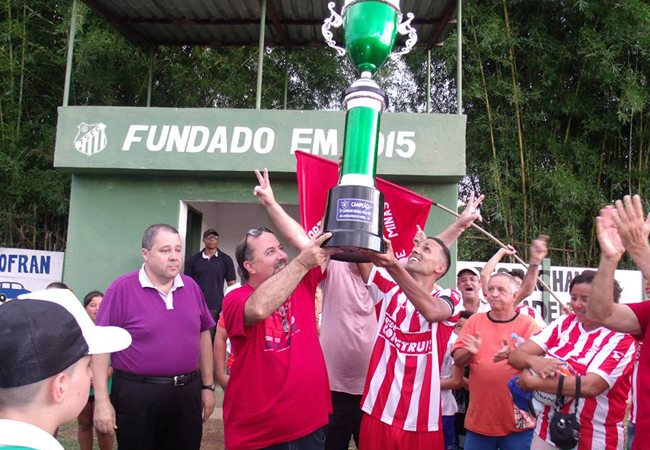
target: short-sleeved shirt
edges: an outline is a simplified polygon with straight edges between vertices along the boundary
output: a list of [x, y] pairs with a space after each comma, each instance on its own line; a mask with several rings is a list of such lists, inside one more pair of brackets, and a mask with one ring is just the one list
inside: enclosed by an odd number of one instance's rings
[[[445, 352], [441, 369], [441, 380], [452, 378], [453, 365], [454, 365], [453, 359], [451, 355], [451, 351], [458, 337], [452, 330]], [[455, 398], [453, 394], [452, 390], [441, 390], [441, 407], [443, 416], [453, 416], [459, 409]]]
[[[637, 381], [637, 386], [650, 386], [650, 302], [642, 302], [644, 303], [627, 304], [636, 316], [641, 328], [641, 332], [639, 336], [634, 336], [641, 340], [642, 346], [640, 353], [638, 362]], [[646, 388], [637, 390], [637, 400], [636, 433], [633, 445], [633, 450], [642, 450], [641, 444], [650, 442], [650, 389]]]
[[478, 330], [481, 334], [481, 345], [479, 351], [469, 362], [470, 369], [469, 386], [471, 395], [465, 423], [466, 429], [479, 434], [489, 436], [505, 436], [534, 427], [533, 419], [514, 405], [513, 400], [507, 385], [510, 379], [521, 372], [508, 364], [507, 359], [494, 363], [493, 356], [500, 351], [504, 338], [510, 341], [513, 333], [526, 340], [539, 331], [540, 327], [531, 317], [515, 313], [514, 317], [507, 321], [499, 321], [492, 318], [490, 312], [473, 314], [465, 323], [456, 343], [452, 349], [452, 353], [461, 348], [463, 338], [467, 335], [475, 335]]
[[[380, 311], [376, 336], [362, 400], [362, 410], [380, 421], [403, 430], [423, 432], [440, 430], [441, 425], [440, 384], [440, 371], [447, 343], [453, 330], [452, 326], [443, 326], [438, 322], [430, 323], [421, 315], [385, 269], [374, 267], [369, 278], [369, 292]], [[433, 291], [434, 301], [443, 302], [449, 307], [449, 317], [453, 315], [454, 308], [460, 301], [460, 294], [453, 290]]]
[[204, 250], [189, 258], [185, 264], [185, 275], [194, 279], [201, 289], [209, 309], [221, 312], [224, 293], [224, 281], [228, 282], [235, 281], [236, 277], [234, 265], [232, 258], [222, 251], [218, 251], [214, 256], [206, 257]]
[[214, 327], [215, 323], [205, 303], [201, 290], [191, 278], [178, 274], [175, 283], [175, 289], [167, 295], [167, 300], [163, 300], [161, 292], [152, 287], [148, 287], [142, 275], [144, 268], [119, 277], [113, 282], [107, 290], [97, 317], [97, 326], [118, 326], [127, 330], [133, 338], [132, 344], [126, 349], [112, 354], [112, 366], [116, 369], [136, 374], [152, 376], [173, 376], [190, 373], [198, 368], [200, 354], [200, 333]]
[[[635, 352], [635, 342], [631, 335], [612, 331], [602, 327], [588, 332], [578, 321], [574, 313], [557, 319], [531, 340], [541, 347], [547, 354], [567, 361], [580, 377], [594, 372], [607, 382], [608, 388], [596, 397], [580, 399], [578, 411], [581, 428], [579, 450], [623, 449], [624, 422]], [[553, 414], [551, 406], [545, 406], [537, 419], [536, 432], [541, 439], [550, 442], [548, 427]], [[564, 397], [568, 400], [564, 408], [564, 412], [574, 411], [572, 397]]]
[[31, 424], [24, 422], [6, 419], [0, 419], [0, 449], [54, 450], [63, 450], [61, 444], [51, 435], [44, 430]]
[[244, 308], [254, 290], [250, 283], [232, 291], [225, 296], [223, 314], [227, 332], [236, 356], [223, 402], [225, 445], [229, 450], [251, 450], [291, 441], [307, 435], [326, 424], [331, 410], [331, 395], [327, 377], [327, 372], [317, 333], [314, 302], [316, 288], [323, 276], [320, 267], [309, 271], [284, 304], [268, 318], [251, 326], [246, 326], [244, 319]]
[[321, 282], [323, 297], [322, 318], [320, 340], [327, 367], [331, 390], [354, 395], [362, 395], [371, 354], [375, 339], [377, 320], [374, 305], [367, 288], [360, 276], [356, 264], [331, 260], [328, 264], [326, 279]]

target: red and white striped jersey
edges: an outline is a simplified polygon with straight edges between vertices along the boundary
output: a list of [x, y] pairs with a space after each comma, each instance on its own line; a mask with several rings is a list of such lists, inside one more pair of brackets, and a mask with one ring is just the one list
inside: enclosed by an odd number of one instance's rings
[[546, 327], [546, 323], [540, 313], [536, 309], [525, 304], [522, 304], [514, 309], [522, 315], [526, 315], [532, 317], [542, 329]]
[[[631, 335], [616, 332], [600, 327], [587, 333], [575, 316], [571, 314], [557, 319], [531, 339], [549, 354], [567, 361], [581, 377], [593, 373], [598, 375], [606, 381], [609, 388], [594, 398], [580, 398], [578, 411], [581, 428], [578, 450], [623, 449], [624, 439], [624, 429], [623, 425], [635, 356], [635, 340]], [[548, 426], [553, 407], [545, 406], [543, 411], [538, 415], [536, 431], [540, 438], [550, 443]], [[563, 412], [573, 411], [573, 399], [564, 406]]]
[[[453, 329], [451, 322], [443, 321], [447, 326], [442, 326], [438, 323], [430, 323], [420, 314], [395, 282], [385, 270], [374, 267], [369, 280], [369, 292], [379, 310], [379, 316], [377, 332], [361, 404], [363, 411], [387, 424], [409, 431], [437, 431], [441, 429], [440, 374], [443, 356]], [[460, 294], [454, 290], [442, 290], [431, 293], [438, 301], [445, 302], [449, 307], [451, 317], [454, 309], [460, 300]]]
[[636, 419], [638, 411], [638, 405], [637, 394], [638, 386], [637, 384], [638, 380], [639, 360], [641, 347], [642, 343], [637, 341], [636, 346], [635, 362], [634, 367], [631, 383], [630, 398], [630, 414], [629, 421], [634, 424], [636, 424]]

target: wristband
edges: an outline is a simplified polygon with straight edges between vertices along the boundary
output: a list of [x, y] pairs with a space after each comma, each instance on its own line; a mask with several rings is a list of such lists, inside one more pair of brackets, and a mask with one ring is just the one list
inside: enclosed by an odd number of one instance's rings
[[214, 383], [210, 385], [204, 385], [202, 386], [202, 390], [210, 390], [214, 392], [216, 388], [216, 386]]

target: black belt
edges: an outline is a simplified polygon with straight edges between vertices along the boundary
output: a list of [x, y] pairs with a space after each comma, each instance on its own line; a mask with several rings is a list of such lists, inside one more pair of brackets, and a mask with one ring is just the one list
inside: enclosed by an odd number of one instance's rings
[[140, 375], [122, 371], [114, 368], [113, 372], [116, 377], [127, 380], [155, 384], [171, 385], [175, 387], [182, 386], [197, 378], [197, 371], [187, 374], [169, 377], [153, 376]]

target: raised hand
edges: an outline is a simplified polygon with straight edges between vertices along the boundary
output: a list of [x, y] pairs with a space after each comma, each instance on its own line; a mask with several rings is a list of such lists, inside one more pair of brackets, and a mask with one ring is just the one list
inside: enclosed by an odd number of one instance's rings
[[624, 197], [623, 201], [619, 200], [615, 203], [616, 208], [611, 217], [616, 226], [617, 231], [624, 246], [628, 252], [640, 249], [646, 249], [648, 246], [648, 236], [650, 233], [650, 212], [644, 221], [643, 207], [641, 199], [638, 195], [631, 197], [629, 195]]
[[502, 256], [500, 257], [508, 256], [512, 256], [516, 254], [517, 252], [515, 248], [511, 245], [507, 245], [507, 246], [508, 247], [504, 248], [503, 247], [498, 250], [498, 253]]
[[254, 189], [254, 194], [259, 200], [262, 205], [266, 207], [271, 205], [275, 203], [275, 199], [268, 174], [268, 170], [269, 169], [265, 168], [262, 175], [259, 170], [255, 169], [255, 174], [258, 180], [259, 184]]
[[417, 229], [416, 233], [413, 239], [413, 243], [415, 247], [416, 246], [420, 243], [426, 240], [426, 235], [419, 225], [416, 225], [416, 229]]
[[460, 215], [456, 223], [460, 229], [464, 230], [471, 226], [476, 220], [482, 223], [482, 218], [480, 212], [478, 208], [484, 198], [484, 195], [480, 195], [476, 200], [474, 192], [470, 192], [470, 197], [464, 210]]
[[540, 235], [538, 238], [532, 241], [530, 249], [530, 263], [534, 265], [541, 265], [542, 261], [547, 256], [548, 252], [547, 245], [547, 241], [549, 240], [549, 236], [544, 235]]
[[332, 233], [327, 233], [321, 234], [316, 236], [307, 244], [296, 258], [298, 262], [308, 269], [310, 269], [327, 263], [332, 255], [340, 252], [340, 249], [336, 248], [323, 248], [321, 247], [324, 242], [332, 236]]
[[596, 219], [596, 226], [598, 241], [602, 252], [602, 256], [609, 259], [614, 259], [618, 260], [625, 253], [625, 248], [622, 241], [613, 218], [616, 211], [613, 206], [608, 206], [600, 210], [600, 214]]

